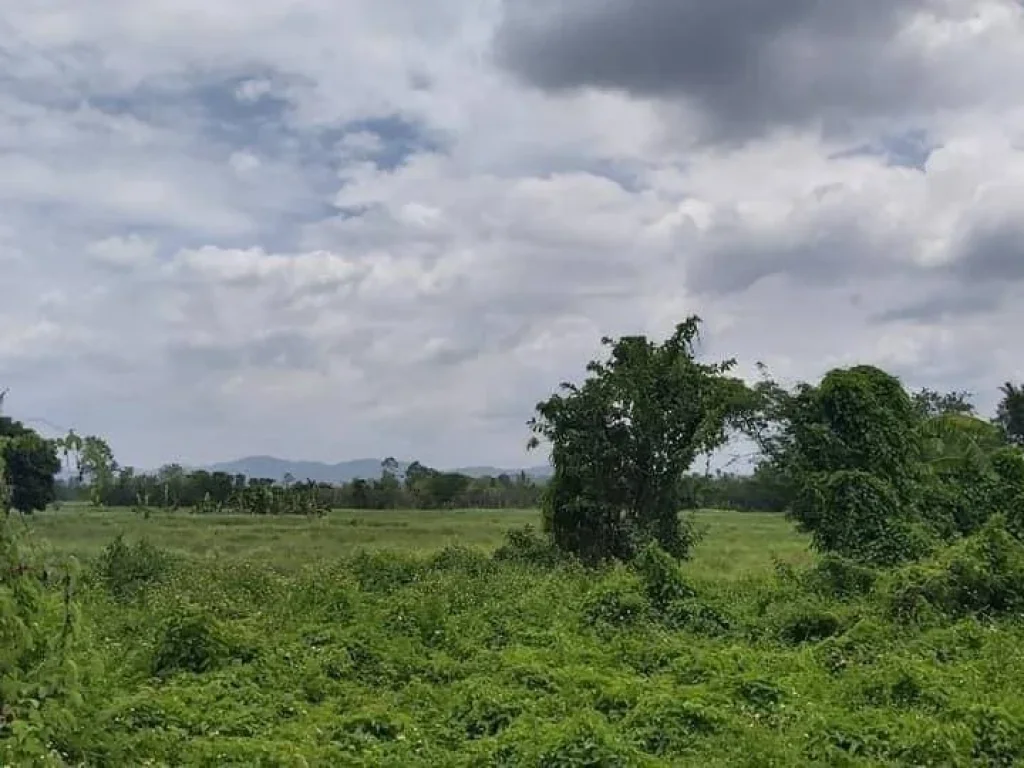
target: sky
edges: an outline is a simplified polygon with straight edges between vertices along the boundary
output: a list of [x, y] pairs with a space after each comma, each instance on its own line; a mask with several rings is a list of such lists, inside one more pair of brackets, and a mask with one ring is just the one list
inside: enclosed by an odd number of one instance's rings
[[909, 386], [972, 390], [981, 409], [992, 411], [1001, 382], [1024, 378], [1024, 81], [1024, 6], [1017, 0], [559, 0], [147, 0], [41, 0], [14, 4], [0, 15], [0, 387], [8, 387], [7, 411], [40, 427], [104, 435], [122, 462], [148, 468], [170, 461], [199, 464], [254, 454], [333, 461], [389, 454], [438, 466], [536, 464], [525, 450], [531, 409], [564, 379], [579, 379], [603, 336], [642, 333], [663, 337], [690, 313], [704, 319], [703, 355], [736, 359], [744, 376], [762, 361], [782, 381], [813, 380], [831, 367], [870, 362], [900, 375]]

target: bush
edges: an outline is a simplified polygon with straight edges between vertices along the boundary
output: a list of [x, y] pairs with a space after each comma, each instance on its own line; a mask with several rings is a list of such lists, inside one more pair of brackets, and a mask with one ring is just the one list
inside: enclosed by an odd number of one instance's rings
[[896, 489], [885, 479], [861, 470], [842, 470], [807, 483], [795, 507], [795, 514], [812, 534], [813, 545], [820, 551], [863, 563], [884, 566], [893, 565], [922, 557], [932, 550], [936, 543], [922, 525], [917, 524], [907, 515]]
[[777, 619], [777, 632], [780, 639], [788, 645], [798, 645], [808, 643], [815, 643], [838, 634], [843, 626], [839, 616], [829, 608], [809, 603], [798, 603], [787, 607]]
[[459, 545], [448, 545], [429, 560], [429, 568], [434, 571], [445, 572], [456, 572], [473, 577], [480, 577], [490, 569], [491, 559], [482, 551]]
[[495, 736], [502, 732], [512, 725], [526, 707], [528, 700], [521, 696], [512, 695], [501, 687], [485, 680], [474, 679], [459, 686], [456, 695], [456, 700], [451, 712], [451, 724], [459, 739], [475, 740]]
[[998, 516], [988, 522], [978, 533], [949, 549], [935, 562], [908, 568], [895, 577], [889, 596], [889, 609], [892, 615], [904, 619], [924, 618], [929, 612], [955, 618], [971, 615], [992, 617], [1024, 613], [1024, 543], [1013, 537], [1006, 527], [1005, 518]]
[[1012, 533], [1020, 539], [1024, 540], [1024, 452], [1018, 448], [1007, 447], [995, 453], [992, 457], [993, 468], [1000, 481], [999, 500], [1000, 510], [1007, 516], [1007, 524]]
[[971, 709], [967, 717], [974, 741], [971, 755], [977, 765], [1017, 767], [1024, 758], [1024, 723], [1003, 710], [991, 707], [979, 706]]
[[621, 737], [602, 717], [587, 714], [575, 716], [555, 726], [550, 726], [539, 732], [530, 734], [518, 740], [516, 755], [507, 765], [530, 765], [539, 768], [568, 768], [576, 766], [588, 766], [594, 768], [625, 768], [644, 764], [637, 754], [635, 748]]
[[123, 536], [119, 534], [101, 553], [96, 564], [97, 574], [112, 596], [119, 599], [129, 599], [137, 595], [149, 586], [160, 581], [168, 572], [171, 560], [167, 554], [144, 539], [138, 541], [132, 546], [125, 542]]
[[402, 720], [383, 707], [372, 707], [344, 717], [333, 734], [334, 738], [340, 742], [356, 746], [370, 742], [390, 742], [399, 739], [408, 726]]
[[675, 696], [656, 695], [644, 698], [626, 718], [625, 725], [640, 741], [645, 751], [659, 756], [678, 755], [691, 751], [697, 739], [711, 735], [720, 730], [725, 719], [718, 710], [698, 700], [688, 700]]
[[79, 713], [81, 685], [77, 669], [71, 658], [79, 625], [71, 571], [57, 574], [49, 569], [12, 521], [0, 517], [0, 765], [63, 765], [52, 746], [72, 729]]
[[1014, 495], [1024, 491], [1024, 452], [1019, 448], [1007, 446], [995, 451], [990, 458], [995, 473]]
[[652, 607], [662, 612], [674, 602], [694, 597], [696, 593], [684, 580], [678, 561], [666, 552], [657, 544], [653, 542], [641, 550], [633, 564], [634, 571], [638, 574], [646, 596]]
[[893, 643], [891, 625], [879, 621], [873, 618], [862, 618], [843, 632], [828, 638], [815, 648], [816, 656], [828, 672], [838, 675], [853, 666], [874, 664]]
[[1016, 523], [1024, 506], [1024, 453], [1014, 447], [1003, 447], [988, 454], [976, 457], [971, 461], [964, 460], [935, 474], [921, 488], [919, 505], [922, 517], [941, 535], [948, 540], [958, 536], [969, 536], [981, 529], [989, 519], [997, 515], [1005, 515], [1014, 533], [1024, 532]]
[[661, 621], [669, 628], [688, 631], [694, 634], [712, 637], [721, 635], [732, 629], [734, 622], [732, 618], [718, 608], [699, 598], [694, 597], [675, 600], [666, 607], [661, 613]]
[[390, 552], [371, 552], [361, 551], [351, 560], [351, 567], [360, 588], [366, 592], [389, 594], [420, 580], [424, 570], [422, 564], [409, 557]]
[[549, 568], [565, 562], [566, 558], [555, 545], [551, 538], [541, 533], [531, 525], [526, 525], [521, 527], [508, 530], [505, 535], [505, 543], [496, 550], [493, 556], [496, 561], [515, 562]]
[[939, 711], [948, 705], [948, 695], [935, 682], [934, 666], [927, 662], [894, 661], [887, 659], [857, 672], [851, 681], [856, 689], [856, 698], [864, 705], [881, 708], [904, 709], [918, 708]]
[[800, 581], [803, 587], [824, 597], [845, 600], [865, 595], [871, 592], [878, 578], [877, 571], [854, 561], [834, 555], [828, 555], [800, 575]]
[[644, 592], [644, 585], [636, 575], [622, 567], [617, 567], [585, 597], [582, 611], [586, 622], [593, 627], [602, 625], [617, 627], [634, 625], [645, 618], [650, 607]]
[[963, 535], [971, 535], [991, 514], [989, 495], [979, 486], [984, 476], [973, 472], [948, 473], [930, 478], [921, 485], [917, 505], [921, 519], [927, 522], [943, 541], [949, 542]]
[[152, 670], [155, 675], [163, 677], [179, 672], [204, 673], [220, 667], [228, 661], [234, 649], [227, 639], [223, 629], [215, 619], [203, 612], [191, 612], [169, 619], [160, 630], [152, 662]]

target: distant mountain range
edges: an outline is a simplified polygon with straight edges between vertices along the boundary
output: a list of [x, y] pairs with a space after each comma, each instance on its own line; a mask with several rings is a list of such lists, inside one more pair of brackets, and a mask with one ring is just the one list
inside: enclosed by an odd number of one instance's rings
[[[214, 464], [204, 467], [207, 471], [217, 471], [232, 474], [242, 474], [248, 477], [269, 478], [280, 481], [288, 474], [297, 481], [311, 480], [316, 482], [343, 483], [358, 479], [375, 479], [381, 476], [381, 459], [359, 459], [333, 464], [311, 461], [292, 461], [269, 456], [251, 456], [228, 462]], [[459, 467], [449, 470], [473, 477], [496, 476], [503, 474], [514, 476], [523, 470], [528, 476], [539, 479], [550, 477], [552, 470], [549, 466], [538, 466], [521, 469], [504, 469], [490, 466]], [[399, 470], [404, 472], [409, 463], [399, 461]]]

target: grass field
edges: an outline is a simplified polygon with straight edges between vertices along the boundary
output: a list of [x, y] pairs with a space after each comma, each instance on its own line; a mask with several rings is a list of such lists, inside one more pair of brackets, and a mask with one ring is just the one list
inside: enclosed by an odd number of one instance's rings
[[[288, 517], [196, 516], [183, 513], [154, 513], [148, 518], [125, 509], [97, 510], [82, 505], [34, 516], [31, 526], [59, 553], [85, 558], [95, 557], [118, 533], [133, 541], [144, 537], [163, 548], [179, 554], [219, 559], [243, 559], [283, 569], [349, 556], [360, 550], [385, 550], [428, 554], [455, 544], [490, 551], [499, 546], [508, 528], [530, 524], [540, 527], [539, 513], [535, 510], [375, 511], [336, 511], [319, 521]], [[722, 511], [704, 511], [696, 514], [697, 523], [706, 530], [705, 540], [686, 570], [714, 579], [754, 574], [772, 566], [774, 557], [794, 564], [808, 561], [807, 542], [782, 515]]]
[[[69, 659], [77, 698], [31, 705], [12, 720], [29, 724], [7, 739], [0, 721], [0, 764], [119, 766], [315, 766], [597, 768], [676, 766], [1010, 766], [1024, 762], [1024, 630], [1020, 619], [933, 610], [927, 600], [1005, 588], [1024, 579], [993, 552], [994, 580], [955, 561], [885, 575], [818, 560], [786, 520], [776, 515], [704, 512], [697, 516], [707, 535], [682, 567], [653, 553], [634, 566], [592, 571], [540, 562], [529, 548], [493, 557], [507, 527], [537, 522], [536, 512], [336, 512], [321, 520], [200, 516], [70, 508], [26, 520], [50, 560], [73, 554], [83, 563], [75, 596], [77, 623]], [[59, 634], [66, 616], [56, 591], [32, 629], [40, 638]], [[24, 759], [44, 748], [50, 761]], [[109, 547], [119, 533], [128, 544]]]

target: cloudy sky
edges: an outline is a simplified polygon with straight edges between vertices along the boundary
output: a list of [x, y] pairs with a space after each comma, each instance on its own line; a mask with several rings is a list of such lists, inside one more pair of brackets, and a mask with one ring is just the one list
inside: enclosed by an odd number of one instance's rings
[[390, 454], [440, 465], [537, 463], [523, 452], [531, 408], [562, 379], [576, 378], [604, 334], [665, 333], [690, 312], [704, 317], [708, 355], [738, 358], [747, 372], [761, 359], [783, 379], [815, 377], [830, 367], [856, 362], [883, 364], [914, 386], [970, 389], [990, 409], [1000, 382], [1024, 376], [1024, 65], [1024, 10], [1018, 0], [435, 0], [91, 0], [10, 2], [0, 16], [0, 375], [12, 415], [108, 436], [121, 461], [147, 467], [171, 460], [199, 463], [258, 453], [329, 461]]

